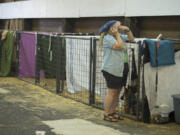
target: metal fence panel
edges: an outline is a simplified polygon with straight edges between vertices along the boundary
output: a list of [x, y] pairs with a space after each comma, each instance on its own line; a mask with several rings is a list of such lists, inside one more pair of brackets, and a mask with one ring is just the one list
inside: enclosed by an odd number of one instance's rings
[[38, 34], [37, 39], [36, 56], [36, 84], [40, 85], [40, 86], [45, 88], [53, 92], [56, 92], [56, 77], [57, 73], [56, 69], [57, 61], [57, 56], [58, 40], [57, 36], [41, 34]]
[[[129, 66], [130, 70], [128, 76], [127, 84], [126, 88], [123, 88], [120, 95], [119, 100], [118, 106], [117, 110], [123, 115], [133, 119], [137, 119], [139, 114], [137, 110], [139, 105], [139, 101], [138, 80], [138, 73], [137, 69], [138, 63], [138, 45], [135, 43], [127, 43], [128, 59]], [[101, 72], [101, 68], [103, 55], [102, 48], [99, 47], [99, 40], [97, 39], [93, 39], [95, 40], [94, 44], [93, 53], [93, 77], [92, 76], [93, 80], [92, 83], [93, 87], [94, 95], [92, 95], [94, 98], [93, 106], [104, 109], [105, 100], [108, 90], [107, 86], [106, 85], [105, 80]], [[136, 78], [132, 78], [134, 77], [134, 73], [136, 70]]]
[[[35, 44], [33, 59], [35, 64], [34, 67], [34, 76], [30, 77], [25, 77], [19, 76], [22, 79], [29, 81], [38, 85], [53, 92], [59, 93], [61, 95], [68, 98], [103, 109], [104, 109], [104, 101], [108, 91], [104, 78], [102, 74], [101, 69], [103, 54], [102, 50], [99, 46], [99, 39], [94, 36], [67, 36], [47, 34], [37, 34], [37, 44]], [[141, 107], [140, 102], [140, 85], [138, 85], [140, 80], [140, 65], [138, 65], [138, 52], [139, 52], [138, 48], [132, 48], [138, 44], [128, 43], [128, 54], [130, 67], [130, 71], [128, 79], [128, 85], [127, 90], [123, 89], [120, 96], [117, 110], [123, 115], [133, 119], [138, 119], [140, 113]], [[138, 78], [132, 81], [132, 51], [136, 52], [135, 57], [136, 67]], [[20, 40], [18, 51], [17, 49], [18, 61], [18, 75], [19, 75], [20, 64], [27, 59], [20, 59], [21, 47], [21, 40]], [[134, 87], [132, 87], [133, 82], [136, 82]], [[26, 66], [31, 66], [30, 64]], [[28, 41], [26, 44], [28, 45]]]
[[[67, 97], [71, 98], [78, 101], [88, 104], [89, 104], [90, 100], [91, 78], [91, 62], [90, 62], [92, 58], [91, 55], [91, 42], [90, 38], [86, 39], [87, 38], [81, 38], [65, 37], [67, 38], [62, 38], [62, 42], [64, 47], [65, 47], [65, 56], [63, 52], [62, 55], [67, 58], [66, 59], [65, 62], [61, 61], [61, 63], [65, 63], [66, 65], [66, 81], [60, 82], [59, 82], [61, 86], [60, 91], [61, 95]], [[64, 73], [61, 69], [60, 77], [62, 73], [63, 75]]]

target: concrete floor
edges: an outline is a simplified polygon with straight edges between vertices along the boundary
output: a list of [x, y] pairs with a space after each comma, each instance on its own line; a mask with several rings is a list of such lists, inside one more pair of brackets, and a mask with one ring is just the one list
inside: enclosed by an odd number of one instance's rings
[[35, 135], [35, 132], [41, 130], [46, 132], [46, 135], [92, 135], [90, 134], [97, 135], [180, 135], [180, 125], [173, 123], [159, 125], [151, 124], [145, 124], [140, 122], [136, 122], [132, 120], [126, 119], [117, 123], [114, 123], [103, 121], [103, 111], [62, 97], [47, 91], [37, 86], [32, 85], [14, 78], [0, 78], [0, 135]]

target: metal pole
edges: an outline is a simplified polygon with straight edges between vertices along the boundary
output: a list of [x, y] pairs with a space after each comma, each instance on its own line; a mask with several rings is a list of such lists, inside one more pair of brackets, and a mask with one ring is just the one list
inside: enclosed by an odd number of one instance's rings
[[[61, 58], [63, 63], [61, 64], [66, 64], [66, 45], [65, 38], [63, 38], [62, 41], [62, 48], [64, 52], [64, 53]], [[63, 73], [63, 79], [61, 81], [61, 91], [59, 92], [63, 92], [64, 88], [64, 78], [66, 78], [66, 69], [64, 68], [65, 69], [61, 69], [63, 70], [62, 75]], [[63, 57], [64, 57], [64, 58], [63, 59]], [[66, 66], [65, 65], [65, 67], [66, 67]]]
[[140, 48], [141, 42], [140, 40], [138, 43], [139, 44], [138, 55], [138, 83], [137, 96], [137, 105], [136, 109], [137, 107], [136, 114], [138, 122], [139, 120], [139, 102], [140, 98], [139, 100], [140, 96], [140, 82], [141, 72], [140, 68], [141, 62], [140, 50], [141, 52]]
[[95, 102], [95, 93], [96, 79], [96, 46], [97, 48], [96, 44], [96, 40], [93, 38], [92, 37], [93, 43], [93, 72], [92, 70], [93, 74], [92, 80], [93, 78], [92, 83], [92, 92], [91, 95], [92, 93], [91, 100], [92, 104], [96, 103]]
[[20, 38], [20, 34], [17, 30], [16, 33], [16, 43], [17, 47], [16, 52], [16, 77], [18, 77], [19, 73], [19, 55], [20, 43], [19, 45]]
[[39, 36], [41, 35], [37, 34], [37, 38], [36, 41], [37, 39], [36, 46], [36, 57], [35, 55], [36, 60], [35, 67], [35, 84], [39, 84], [40, 82], [40, 70], [39, 67], [40, 69], [39, 64], [40, 61], [39, 56], [40, 58], [39, 54], [39, 50], [38, 47], [39, 49], [38, 42], [40, 38]]
[[91, 100], [92, 94], [92, 85], [91, 87], [92, 83], [92, 61], [93, 63], [92, 59], [93, 55], [92, 57], [92, 46], [93, 42], [92, 41], [92, 37], [90, 40], [90, 45], [89, 52], [90, 50], [89, 63], [90, 61], [89, 66], [89, 103], [91, 106], [92, 102], [92, 98]]
[[57, 51], [56, 56], [57, 54], [56, 59], [56, 93], [59, 93], [60, 91], [60, 64], [61, 60], [60, 57], [61, 53], [62, 41], [62, 37], [57, 36], [57, 40], [58, 42], [57, 47]]

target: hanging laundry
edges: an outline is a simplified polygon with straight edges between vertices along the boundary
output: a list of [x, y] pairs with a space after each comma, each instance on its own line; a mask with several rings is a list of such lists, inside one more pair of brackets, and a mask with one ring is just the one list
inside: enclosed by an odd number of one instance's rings
[[[168, 40], [152, 41], [154, 40], [147, 39], [145, 40], [144, 41], [146, 45], [147, 43], [150, 55], [151, 66], [153, 67], [162, 66], [175, 64], [174, 57], [174, 46], [172, 42], [173, 41]], [[156, 57], [156, 53], [157, 51], [157, 55]], [[156, 59], [157, 57], [157, 61]]]
[[[65, 40], [63, 44], [60, 42], [63, 42], [59, 40], [59, 43], [58, 40], [57, 36], [52, 36], [51, 39], [51, 46], [49, 46], [49, 51], [51, 55], [52, 52], [52, 59], [49, 60], [51, 60], [51, 64], [55, 67], [54, 68], [56, 72], [57, 65], [57, 61], [59, 60], [60, 63], [59, 67], [60, 73], [59, 79], [62, 80], [66, 80], [66, 44]], [[59, 59], [58, 58], [57, 60], [57, 56], [58, 44], [60, 47], [60, 49], [58, 53], [59, 57]], [[55, 73], [53, 70], [54, 74], [55, 77], [57, 72]]]
[[11, 70], [11, 65], [13, 53], [14, 45], [14, 33], [12, 32], [8, 32], [7, 35], [6, 39], [3, 43], [2, 52], [1, 63], [0, 67], [1, 66], [0, 72], [0, 76], [8, 76]]
[[[141, 64], [142, 66], [142, 77], [140, 81], [141, 83], [140, 87], [145, 94], [145, 99], [147, 96], [147, 100], [144, 100], [144, 107], [143, 105], [144, 110], [143, 119], [146, 120], [148, 112], [150, 112], [151, 118], [152, 121], [158, 123], [164, 123], [169, 121], [168, 114], [173, 111], [173, 101], [171, 95], [180, 93], [179, 92], [178, 78], [180, 71], [179, 73], [180, 60], [180, 52], [175, 53], [175, 57], [174, 54], [174, 49], [173, 44], [172, 42], [168, 40], [164, 40], [156, 41], [151, 40], [147, 39], [149, 40], [144, 40], [144, 43], [140, 46], [142, 47], [141, 52], [143, 60]], [[172, 65], [170, 66], [164, 66], [166, 65]], [[148, 104], [146, 104], [146, 101], [148, 101]], [[148, 62], [148, 57], [150, 58]], [[153, 67], [157, 67], [158, 68], [153, 68]], [[176, 60], [176, 65], [175, 63]]]
[[[84, 37], [85, 36], [78, 36], [76, 37], [80, 39], [76, 39], [66, 38], [66, 76], [67, 90], [71, 93], [76, 93], [82, 91], [87, 91], [89, 90], [90, 74], [90, 40], [85, 39], [88, 38], [88, 36]], [[107, 94], [107, 87], [105, 81], [105, 80], [101, 71], [102, 61], [102, 55], [99, 46], [98, 47], [99, 41], [96, 42], [97, 48], [96, 46], [97, 51], [96, 56], [96, 71], [95, 84], [96, 82], [95, 89], [95, 93], [100, 95], [102, 100], [104, 101], [105, 97]], [[89, 36], [89, 38], [90, 39], [91, 36]]]
[[57, 60], [53, 58], [52, 55], [52, 48], [51, 44], [52, 46], [51, 37], [48, 35], [38, 35], [37, 38], [37, 65], [39, 70], [42, 69], [44, 70], [45, 76], [47, 78], [55, 78], [56, 76], [56, 65], [54, 64], [52, 64], [52, 59], [53, 61]]
[[154, 110], [156, 109], [155, 106], [167, 105], [169, 108], [164, 112], [163, 108], [161, 108], [159, 109], [159, 113], [169, 113], [173, 111], [173, 100], [171, 96], [175, 94], [180, 94], [179, 79], [180, 81], [180, 51], [179, 51], [175, 53], [175, 58], [176, 64], [169, 66], [158, 67], [158, 90], [156, 91], [155, 89], [156, 85], [155, 80], [156, 72], [156, 68], [151, 67], [150, 63], [145, 64], [144, 67], [144, 75], [145, 89], [149, 105], [149, 110], [150, 108], [151, 115], [153, 115], [155, 111]]
[[[135, 114], [136, 114], [137, 101], [135, 100], [137, 99], [136, 96], [137, 91], [138, 87], [138, 78], [136, 65], [137, 61], [135, 61], [135, 49], [132, 48], [132, 50], [131, 48], [132, 52], [131, 61], [132, 59], [131, 64], [131, 74], [130, 72], [131, 78], [131, 83], [129, 85], [128, 91], [129, 90], [128, 94], [129, 94], [127, 98], [128, 98], [128, 104], [130, 108], [132, 113]], [[136, 46], [137, 48], [137, 45]]]
[[138, 53], [139, 47], [137, 43], [127, 43], [128, 57], [129, 69], [129, 73], [128, 75], [126, 87], [124, 88], [124, 92], [122, 96], [121, 95], [121, 100], [124, 100], [124, 110], [127, 114], [128, 113], [135, 115], [136, 113], [137, 102], [136, 99], [137, 99], [136, 95], [137, 91], [138, 81], [137, 68], [136, 66], [138, 62]]
[[[3, 41], [6, 39], [8, 31], [7, 30], [3, 30], [5, 31], [0, 32], [0, 64], [1, 66], [1, 59], [2, 51]], [[0, 67], [0, 68], [1, 68], [2, 67]]]
[[89, 89], [90, 74], [89, 76], [90, 68], [89, 69], [90, 62], [90, 40], [74, 39], [68, 39], [67, 37], [66, 42], [66, 59], [67, 57], [66, 66], [67, 71], [66, 73], [67, 81], [66, 79], [67, 87], [68, 91], [71, 93], [76, 93], [83, 90], [84, 91]]
[[132, 71], [132, 75], [131, 73], [132, 78], [130, 79], [134, 80], [137, 79], [137, 70], [136, 66], [135, 57], [134, 49], [132, 49], [132, 68], [133, 66]]
[[150, 56], [149, 49], [147, 43], [146, 45], [143, 39], [141, 46], [140, 44], [140, 55], [143, 56], [144, 56], [143, 61], [144, 64], [150, 62]]
[[5, 30], [2, 32], [2, 35], [1, 40], [5, 40], [7, 36], [8, 32], [9, 31]]
[[[37, 46], [38, 50], [37, 48], [38, 63], [39, 69], [43, 69], [45, 73], [45, 77], [48, 78], [56, 78], [57, 56], [57, 52], [58, 40], [57, 36], [47, 35], [38, 35]], [[60, 52], [60, 66], [61, 72], [60, 70], [61, 75], [60, 76], [60, 80], [65, 80], [66, 76], [64, 75], [66, 74], [65, 69], [66, 62], [65, 51], [65, 46], [63, 46], [61, 45], [59, 54]]]
[[19, 77], [35, 77], [35, 51], [36, 41], [36, 37], [34, 33], [22, 33], [20, 36], [19, 54]]

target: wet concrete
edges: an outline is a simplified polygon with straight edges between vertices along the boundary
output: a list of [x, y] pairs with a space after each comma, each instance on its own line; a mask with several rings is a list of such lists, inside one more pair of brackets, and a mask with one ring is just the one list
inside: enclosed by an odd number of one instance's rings
[[[59, 120], [68, 120], [79, 119], [82, 123], [82, 120], [98, 125], [103, 126], [103, 128], [111, 129], [112, 131], [117, 130], [119, 134], [123, 133], [129, 135], [180, 135], [180, 125], [173, 123], [159, 125], [151, 124], [146, 124], [127, 119], [114, 123], [103, 121], [103, 111], [62, 97], [52, 93], [37, 86], [32, 85], [14, 78], [0, 78], [0, 135], [34, 135], [36, 130], [41, 130], [46, 131], [46, 135], [56, 135], [61, 133], [54, 132], [59, 130], [52, 126], [47, 124], [48, 122], [53, 123], [57, 121], [56, 127], [60, 127], [63, 131], [61, 124], [58, 125]], [[106, 132], [106, 135], [111, 135], [110, 133]], [[66, 132], [63, 133], [66, 135]], [[86, 135], [86, 133], [83, 134]]]

